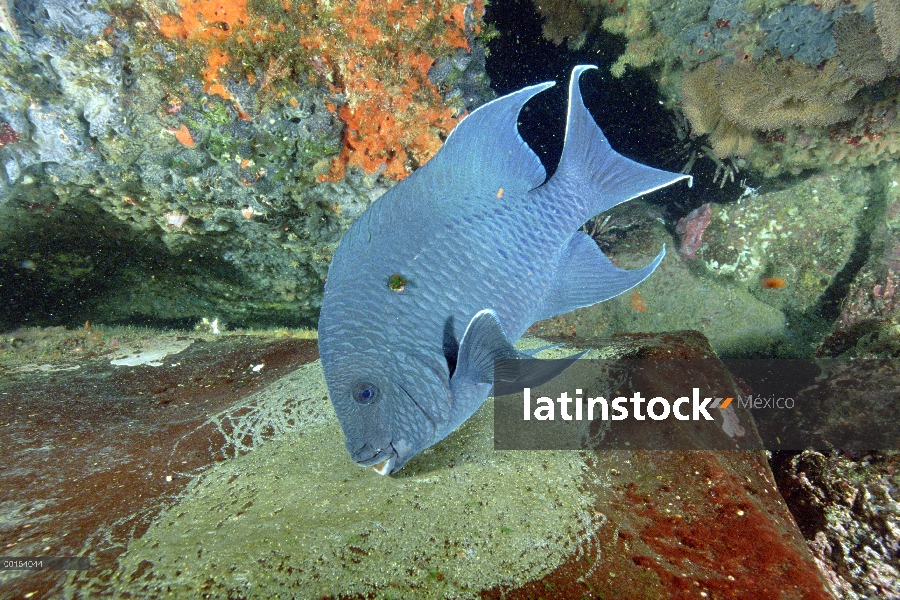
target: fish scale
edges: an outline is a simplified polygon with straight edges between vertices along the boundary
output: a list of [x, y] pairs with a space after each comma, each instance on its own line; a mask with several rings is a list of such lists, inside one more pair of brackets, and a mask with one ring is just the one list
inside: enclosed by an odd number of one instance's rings
[[[631, 272], [617, 268], [579, 228], [588, 218], [627, 200], [689, 177], [644, 166], [614, 152], [582, 103], [578, 80], [588, 66], [575, 67], [570, 84], [566, 138], [558, 169], [549, 181], [539, 159], [517, 133], [516, 122], [524, 102], [553, 83], [531, 86], [480, 107], [462, 120], [433, 159], [375, 201], [348, 231], [335, 252], [329, 271], [319, 322], [319, 349], [330, 398], [345, 436], [350, 459], [383, 475], [398, 471], [414, 455], [441, 440], [470, 417], [485, 400], [493, 382], [493, 367], [495, 359], [525, 357], [512, 346], [535, 321], [608, 299], [629, 290], [652, 273], [662, 259], [665, 249], [646, 267]], [[534, 372], [535, 386], [554, 374]], [[391, 286], [397, 276], [405, 285]]]
[[[400, 274], [408, 278], [412, 285], [421, 280], [428, 279], [436, 301], [441, 302], [437, 297], [443, 290], [445, 297], [441, 307], [454, 315], [457, 338], [461, 337], [470, 317], [481, 308], [493, 308], [505, 330], [519, 337], [531, 323], [525, 323], [543, 294], [543, 288], [550, 283], [546, 280], [531, 281], [527, 294], [522, 294], [523, 286], [535, 277], [528, 277], [529, 272], [541, 272], [551, 267], [564, 237], [571, 235], [540, 235], [554, 230], [537, 226], [554, 222], [539, 211], [528, 213], [531, 218], [515, 220], [514, 215], [523, 207], [508, 204], [504, 206], [485, 208], [473, 212], [466, 222], [470, 227], [476, 224], [480, 227], [469, 234], [465, 247], [454, 245], [451, 233], [441, 234], [440, 229], [429, 239], [413, 269], [400, 270]], [[496, 263], [492, 260], [508, 247], [512, 256], [527, 254], [537, 257], [529, 262], [511, 260], [512, 268], [506, 271], [504, 278], [486, 286], [476, 295], [468, 294], [459, 299], [459, 291], [452, 284], [463, 276], [474, 281], [485, 281], [496, 272]], [[431, 331], [440, 331], [446, 318], [426, 299], [411, 294], [398, 298], [397, 309], [421, 323], [430, 321]], [[511, 249], [503, 234], [517, 228], [536, 231], [538, 235], [520, 238]], [[434, 339], [426, 334], [423, 339]]]

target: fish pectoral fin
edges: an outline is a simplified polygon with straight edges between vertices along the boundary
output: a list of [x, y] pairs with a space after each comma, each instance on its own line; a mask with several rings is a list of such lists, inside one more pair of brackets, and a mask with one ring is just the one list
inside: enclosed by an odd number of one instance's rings
[[583, 232], [576, 232], [569, 240], [560, 258], [555, 277], [538, 319], [548, 318], [610, 299], [638, 285], [654, 271], [665, 255], [665, 246], [653, 261], [644, 268], [633, 270], [624, 270], [614, 265], [603, 253], [592, 238]]
[[507, 374], [515, 373], [515, 377], [504, 377], [499, 374], [493, 388], [492, 395], [496, 397], [513, 394], [521, 393], [524, 388], [536, 388], [552, 380], [566, 370], [577, 360], [590, 350], [586, 350], [579, 353], [560, 359], [538, 359], [527, 357], [512, 361], [516, 363], [513, 367], [507, 367], [504, 363], [510, 361], [498, 361], [498, 371], [504, 369]]
[[[453, 379], [467, 380], [472, 383], [492, 383], [494, 379], [494, 361], [500, 359], [516, 359], [528, 356], [515, 349], [506, 336], [495, 312], [488, 308], [477, 313], [471, 320], [466, 329], [459, 347], [458, 359]], [[518, 372], [498, 373], [501, 378], [516, 377]], [[510, 360], [503, 363], [510, 363], [509, 368], [515, 369], [515, 361]]]
[[516, 350], [508, 340], [494, 311], [488, 309], [478, 312], [469, 323], [460, 345], [459, 360], [453, 379], [457, 388], [462, 381], [469, 383], [494, 383], [495, 393], [513, 393], [505, 390], [527, 387], [536, 387], [551, 380], [564, 371], [587, 351], [556, 360], [542, 360], [533, 358], [528, 352]]

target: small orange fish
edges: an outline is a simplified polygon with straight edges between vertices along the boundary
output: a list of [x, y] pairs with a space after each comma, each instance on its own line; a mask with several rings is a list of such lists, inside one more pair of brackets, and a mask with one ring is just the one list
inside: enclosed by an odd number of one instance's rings
[[767, 289], [782, 289], [786, 286], [787, 282], [785, 278], [773, 276], [768, 276], [760, 278], [760, 284], [762, 288]]
[[647, 307], [645, 302], [639, 293], [640, 292], [635, 291], [632, 296], [630, 300], [630, 307], [639, 312], [644, 312]]

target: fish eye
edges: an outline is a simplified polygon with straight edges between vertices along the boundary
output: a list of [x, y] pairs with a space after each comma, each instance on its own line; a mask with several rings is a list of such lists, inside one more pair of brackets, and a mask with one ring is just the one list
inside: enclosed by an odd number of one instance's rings
[[360, 404], [371, 404], [378, 398], [378, 389], [374, 384], [367, 382], [360, 382], [353, 388], [353, 399]]

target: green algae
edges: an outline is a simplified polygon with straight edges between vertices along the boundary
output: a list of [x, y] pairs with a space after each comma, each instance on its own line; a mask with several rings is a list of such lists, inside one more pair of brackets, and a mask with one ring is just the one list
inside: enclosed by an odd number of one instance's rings
[[[117, 595], [226, 598], [315, 597], [334, 595], [435, 598], [469, 597], [488, 587], [522, 584], [545, 575], [575, 553], [595, 531], [591, 496], [576, 484], [585, 476], [584, 456], [575, 452], [498, 452], [493, 450], [491, 400], [447, 440], [414, 458], [397, 476], [381, 477], [350, 462], [343, 447], [343, 436], [329, 403], [319, 364], [313, 363], [278, 381], [253, 399], [258, 409], [245, 412], [255, 431], [267, 428], [284, 433], [239, 457], [219, 463], [193, 481], [176, 504], [162, 513], [142, 537], [131, 542], [112, 581]], [[238, 417], [219, 416], [225, 438], [240, 446], [244, 431]]]

